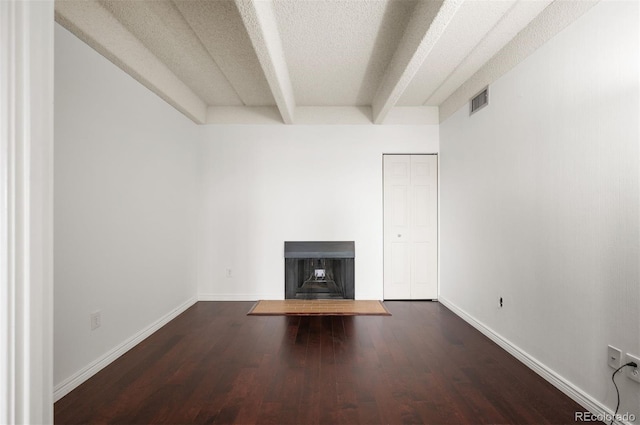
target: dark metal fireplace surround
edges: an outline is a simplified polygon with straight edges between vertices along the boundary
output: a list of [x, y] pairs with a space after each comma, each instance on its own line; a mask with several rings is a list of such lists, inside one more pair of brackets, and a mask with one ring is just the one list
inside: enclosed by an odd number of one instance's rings
[[285, 261], [285, 299], [354, 299], [354, 267], [355, 249], [353, 241], [340, 241], [292, 242], [286, 241], [284, 253]]

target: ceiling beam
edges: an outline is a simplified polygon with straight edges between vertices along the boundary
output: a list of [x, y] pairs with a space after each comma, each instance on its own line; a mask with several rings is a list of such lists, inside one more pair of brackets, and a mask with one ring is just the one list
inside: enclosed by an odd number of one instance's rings
[[396, 104], [431, 52], [434, 47], [446, 30], [449, 23], [464, 0], [423, 0], [418, 3], [401, 41], [388, 67], [372, 103], [373, 123], [382, 124], [390, 111]]
[[280, 37], [272, 2], [263, 0], [234, 0], [236, 4], [259, 61], [279, 110], [285, 124], [293, 124], [295, 109], [295, 99]]
[[134, 36], [108, 11], [97, 2], [93, 1], [84, 1], [56, 0], [55, 5], [55, 20], [64, 27], [160, 97], [198, 124], [202, 124], [206, 121], [207, 105], [162, 62]]

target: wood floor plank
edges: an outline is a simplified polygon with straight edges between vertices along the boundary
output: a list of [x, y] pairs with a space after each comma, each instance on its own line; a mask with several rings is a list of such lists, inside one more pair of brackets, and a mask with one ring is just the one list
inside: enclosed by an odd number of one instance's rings
[[300, 424], [403, 424], [407, 423], [466, 424], [496, 423], [539, 424], [574, 423], [574, 413], [583, 409], [525, 366], [443, 306], [434, 302], [384, 302], [393, 316], [246, 316], [252, 302], [200, 302], [195, 305], [63, 398], [55, 404], [55, 423], [60, 424]]

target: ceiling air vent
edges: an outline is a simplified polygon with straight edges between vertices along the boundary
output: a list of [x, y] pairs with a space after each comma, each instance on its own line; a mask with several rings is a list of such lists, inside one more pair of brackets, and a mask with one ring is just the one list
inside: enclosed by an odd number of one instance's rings
[[479, 93], [471, 99], [470, 106], [470, 115], [481, 109], [487, 105], [488, 105], [488, 86]]

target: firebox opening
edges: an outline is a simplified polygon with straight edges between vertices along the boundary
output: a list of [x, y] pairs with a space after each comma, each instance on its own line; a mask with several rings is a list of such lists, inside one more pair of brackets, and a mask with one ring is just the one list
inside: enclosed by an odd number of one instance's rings
[[285, 242], [285, 299], [354, 299], [354, 251], [353, 242]]

